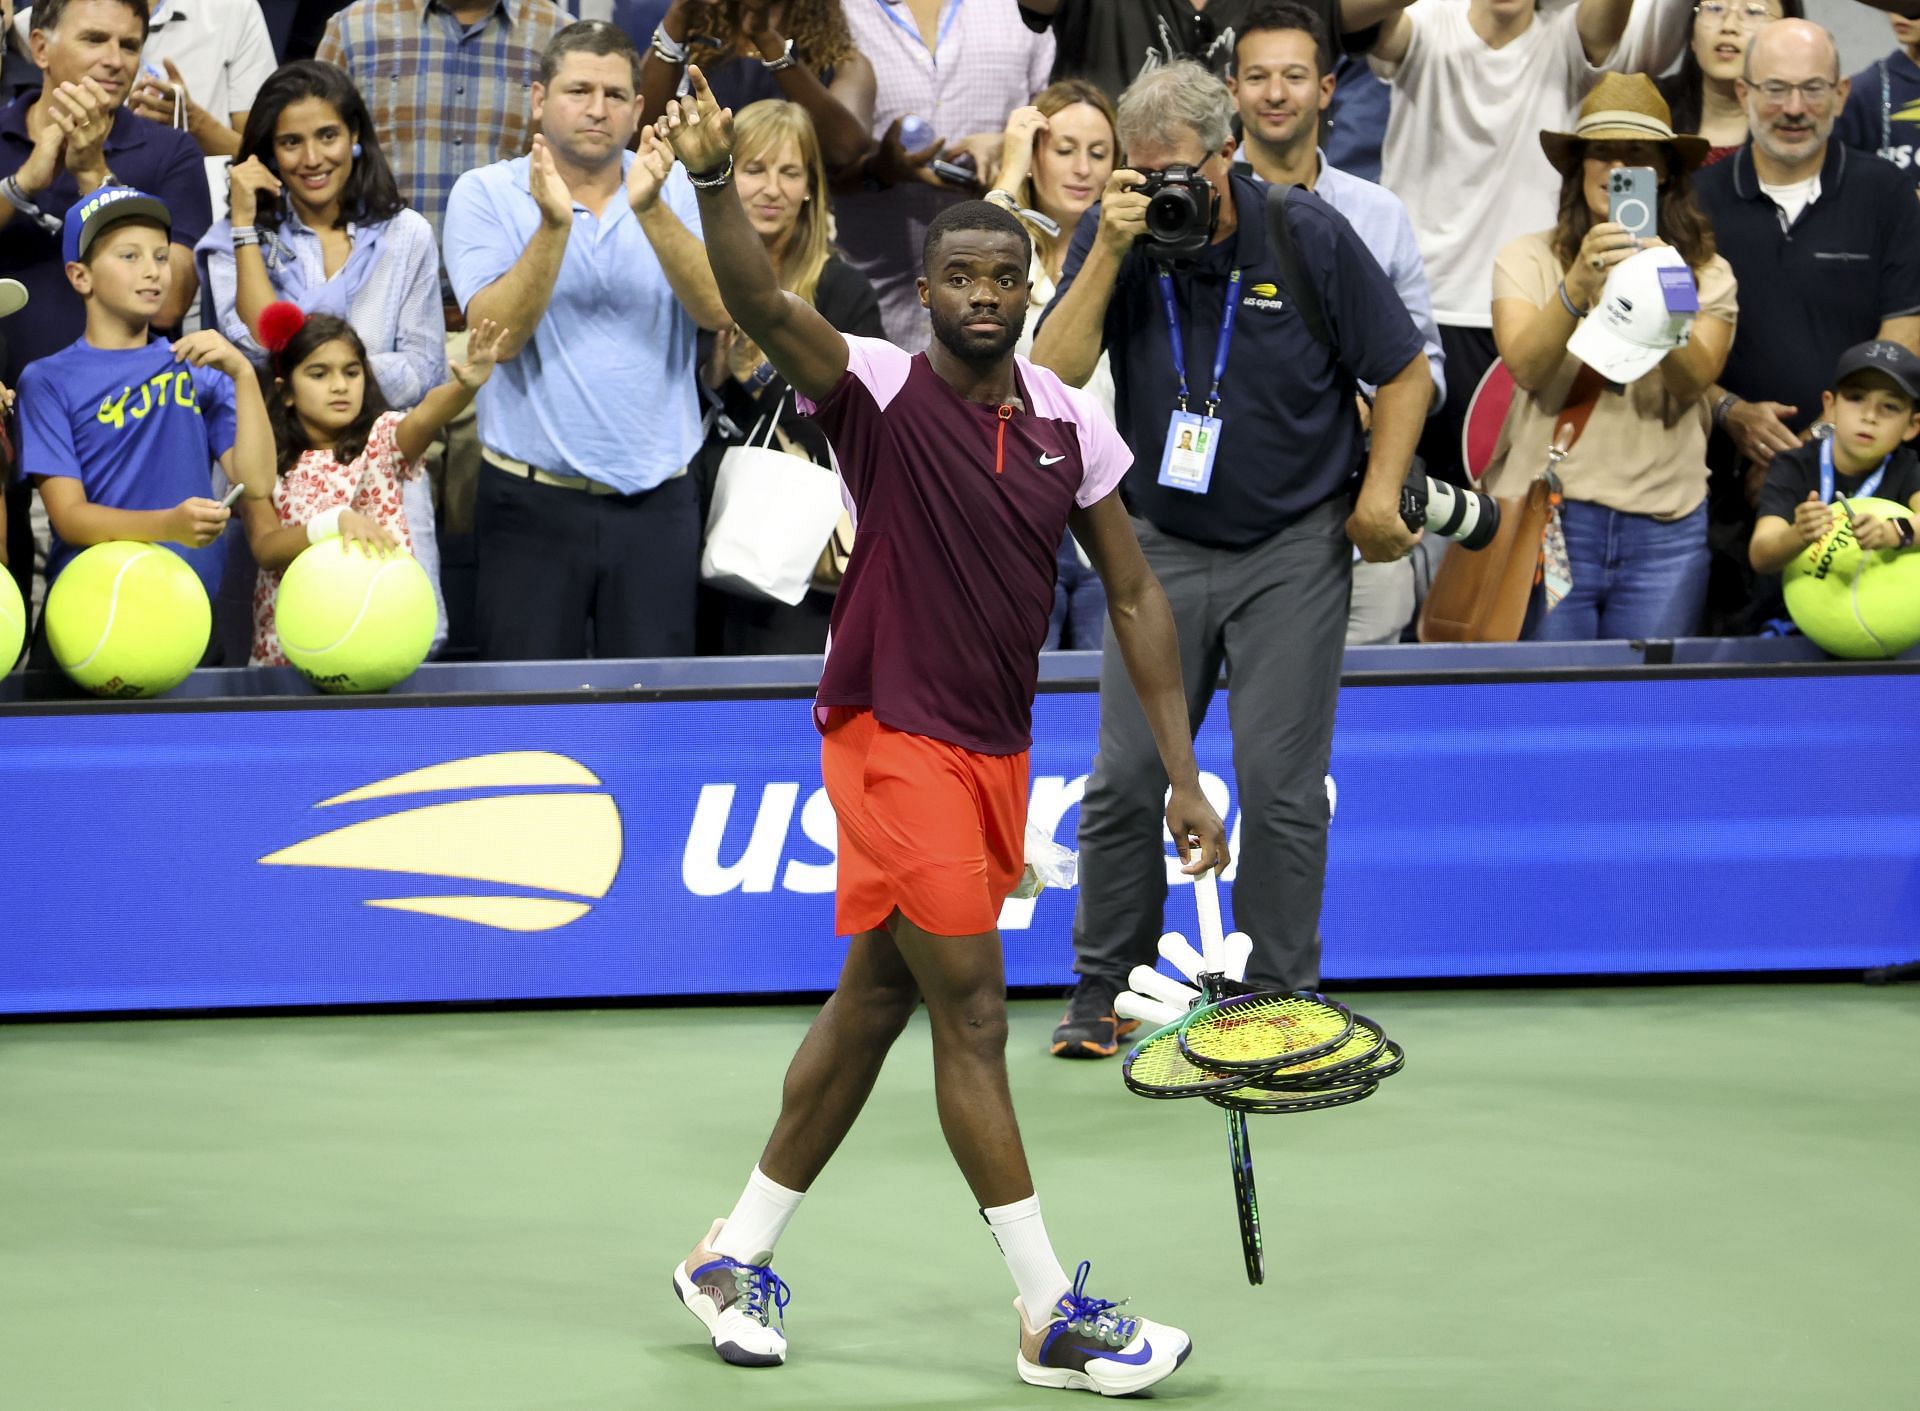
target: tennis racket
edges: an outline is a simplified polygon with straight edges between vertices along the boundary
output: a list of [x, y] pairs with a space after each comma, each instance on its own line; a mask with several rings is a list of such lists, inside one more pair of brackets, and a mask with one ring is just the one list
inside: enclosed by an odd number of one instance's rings
[[1207, 1071], [1250, 1078], [1263, 1075], [1277, 1068], [1304, 1063], [1328, 1054], [1347, 1041], [1354, 1027], [1351, 1012], [1344, 1006], [1315, 995], [1259, 992], [1226, 998], [1194, 1009], [1183, 1021], [1175, 1039], [1183, 1055], [1196, 1066]]
[[1246, 1087], [1223, 1093], [1206, 1094], [1209, 1101], [1227, 1110], [1231, 1119], [1243, 1121], [1246, 1114], [1282, 1115], [1323, 1110], [1363, 1100], [1378, 1090], [1378, 1083], [1366, 1082], [1318, 1091], [1279, 1093], [1263, 1088]]
[[1157, 1099], [1178, 1099], [1223, 1092], [1246, 1085], [1247, 1079], [1242, 1075], [1224, 1075], [1197, 1067], [1181, 1051], [1178, 1041], [1180, 1028], [1187, 1017], [1183, 1014], [1134, 1045], [1122, 1061], [1121, 1073], [1126, 1086], [1137, 1095]]
[[1253, 1081], [1250, 1085], [1288, 1090], [1303, 1086], [1319, 1086], [1344, 1079], [1346, 1075], [1371, 1063], [1380, 1055], [1388, 1041], [1380, 1027], [1364, 1016], [1354, 1015], [1353, 1029], [1346, 1041], [1318, 1058], [1277, 1068]]

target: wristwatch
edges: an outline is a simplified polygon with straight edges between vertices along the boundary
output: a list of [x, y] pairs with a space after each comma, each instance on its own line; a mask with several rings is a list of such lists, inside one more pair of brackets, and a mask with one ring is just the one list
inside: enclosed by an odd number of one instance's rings
[[760, 61], [766, 72], [773, 73], [792, 67], [798, 62], [794, 54], [795, 40], [790, 37], [785, 40], [783, 52], [779, 58], [772, 60], [761, 59]]
[[1899, 538], [1899, 548], [1906, 549], [1913, 547], [1915, 540], [1915, 533], [1914, 524], [1911, 519], [1903, 517], [1895, 517], [1890, 521]]

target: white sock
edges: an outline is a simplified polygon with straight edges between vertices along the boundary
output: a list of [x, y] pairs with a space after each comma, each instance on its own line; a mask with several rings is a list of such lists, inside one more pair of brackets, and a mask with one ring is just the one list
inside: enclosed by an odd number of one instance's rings
[[737, 1203], [711, 1248], [714, 1252], [744, 1263], [766, 1264], [787, 1224], [803, 1200], [805, 1193], [791, 1190], [771, 1180], [756, 1165]]
[[1042, 1217], [1038, 1198], [1036, 1194], [1024, 1200], [981, 1210], [1007, 1263], [1029, 1320], [1041, 1327], [1049, 1320], [1055, 1304], [1072, 1286], [1051, 1246]]

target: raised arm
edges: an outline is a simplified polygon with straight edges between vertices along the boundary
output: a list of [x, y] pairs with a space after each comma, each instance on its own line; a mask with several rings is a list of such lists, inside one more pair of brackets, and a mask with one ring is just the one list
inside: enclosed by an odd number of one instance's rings
[[736, 325], [761, 348], [778, 372], [803, 396], [814, 402], [826, 400], [846, 373], [849, 353], [845, 339], [812, 305], [781, 289], [762, 241], [749, 222], [730, 181], [733, 139], [731, 110], [720, 109], [697, 65], [689, 68], [692, 97], [671, 102], [656, 129], [696, 181], [707, 259], [726, 311]]
[[1138, 173], [1122, 168], [1112, 173], [1103, 192], [1096, 229], [1088, 244], [1077, 231], [1069, 250], [1061, 286], [1035, 335], [1031, 361], [1050, 369], [1071, 385], [1084, 386], [1094, 371], [1102, 351], [1107, 310], [1122, 265], [1135, 240], [1144, 233], [1147, 199], [1137, 188], [1142, 179]]
[[1341, 0], [1339, 7], [1340, 30], [1346, 34], [1355, 34], [1378, 25], [1380, 29], [1370, 53], [1374, 57], [1386, 62], [1397, 63], [1406, 57], [1413, 34], [1413, 25], [1404, 13], [1414, 0]]
[[651, 127], [640, 129], [640, 147], [628, 167], [626, 190], [637, 220], [654, 251], [673, 294], [701, 328], [716, 332], [729, 324], [702, 241], [680, 219], [661, 197], [675, 162], [672, 151]]
[[529, 161], [529, 187], [540, 209], [541, 222], [524, 249], [507, 272], [474, 294], [464, 310], [470, 323], [486, 318], [513, 331], [501, 357], [513, 358], [531, 337], [545, 314], [562, 265], [573, 222], [572, 196], [557, 170], [543, 136], [535, 135]]
[[[1224, 825], [1201, 793], [1183, 684], [1177, 635], [1167, 597], [1143, 556], [1117, 490], [1086, 507], [1074, 509], [1068, 524], [1101, 579], [1107, 596], [1109, 621], [1172, 788], [1165, 817], [1190, 875], [1215, 867], [1225, 869], [1230, 859]], [[1188, 839], [1198, 837], [1200, 846], [1190, 852]]]
[[1604, 64], [1611, 57], [1624, 35], [1633, 6], [1633, 0], [1579, 0], [1576, 18], [1576, 25], [1588, 62], [1596, 66]]

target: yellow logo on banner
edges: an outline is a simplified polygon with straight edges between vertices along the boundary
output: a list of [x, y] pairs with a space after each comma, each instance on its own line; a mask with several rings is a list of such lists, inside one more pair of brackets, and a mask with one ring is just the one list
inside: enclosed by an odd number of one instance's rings
[[[610, 891], [622, 858], [623, 828], [614, 799], [606, 792], [513, 792], [408, 808], [333, 830], [262, 857], [260, 864], [401, 873], [490, 883], [590, 899], [585, 901], [544, 896], [445, 895], [368, 898], [365, 905], [437, 916], [515, 932], [549, 931], [579, 919]], [[602, 781], [574, 759], [548, 752], [520, 751], [469, 757], [406, 772], [319, 802], [315, 808], [437, 792], [501, 789], [601, 787]]]

